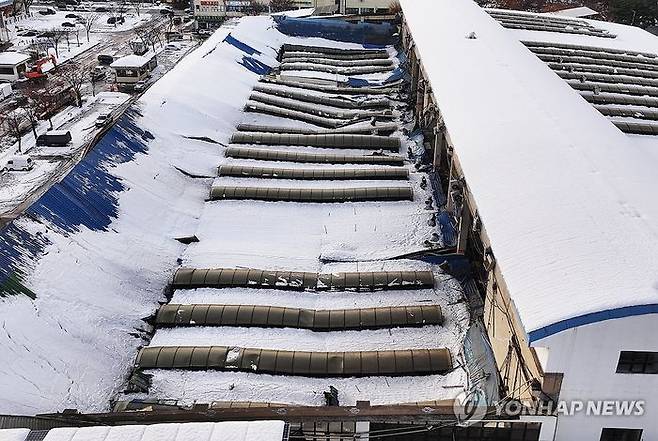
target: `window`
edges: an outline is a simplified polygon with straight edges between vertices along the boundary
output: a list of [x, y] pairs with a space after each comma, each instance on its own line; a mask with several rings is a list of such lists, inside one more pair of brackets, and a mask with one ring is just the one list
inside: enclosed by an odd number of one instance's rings
[[13, 67], [0, 67], [0, 74], [5, 75], [14, 75], [15, 73]]
[[643, 429], [631, 429], [609, 428], [603, 428], [601, 434], [600, 441], [641, 441]]
[[635, 374], [658, 374], [658, 352], [625, 351], [621, 351], [616, 371], [616, 373]]

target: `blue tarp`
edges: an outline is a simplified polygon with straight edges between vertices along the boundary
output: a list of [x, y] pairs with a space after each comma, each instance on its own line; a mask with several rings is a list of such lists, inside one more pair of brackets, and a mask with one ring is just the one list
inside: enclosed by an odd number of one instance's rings
[[29, 219], [45, 225], [48, 230], [55, 230], [60, 234], [67, 235], [77, 231], [83, 226], [96, 231], [107, 229], [111, 222], [118, 214], [118, 193], [126, 189], [124, 183], [110, 172], [112, 166], [132, 160], [136, 154], [147, 150], [147, 142], [154, 137], [148, 132], [138, 128], [134, 121], [138, 115], [136, 110], [130, 109], [124, 115], [84, 159], [77, 164], [61, 182], [55, 184], [20, 216], [18, 221], [14, 221], [0, 230], [0, 297], [20, 293], [33, 297], [33, 293], [28, 289], [21, 282], [49, 243], [48, 237], [42, 234], [34, 235], [27, 231], [22, 224], [21, 219]]
[[363, 22], [355, 23], [351, 23], [338, 19], [317, 19], [295, 18], [279, 16], [275, 18], [278, 30], [287, 35], [299, 37], [319, 37], [338, 41], [356, 43], [362, 44], [366, 48], [380, 48], [386, 45], [392, 45], [396, 43], [395, 35], [396, 29], [393, 25], [386, 23], [369, 23]]

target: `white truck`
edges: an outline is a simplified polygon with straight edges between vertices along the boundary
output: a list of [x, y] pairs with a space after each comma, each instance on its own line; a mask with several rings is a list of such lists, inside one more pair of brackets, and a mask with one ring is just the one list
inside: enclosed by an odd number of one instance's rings
[[16, 155], [10, 157], [4, 169], [10, 171], [28, 171], [32, 169], [34, 165], [34, 163], [31, 157], [26, 155]]

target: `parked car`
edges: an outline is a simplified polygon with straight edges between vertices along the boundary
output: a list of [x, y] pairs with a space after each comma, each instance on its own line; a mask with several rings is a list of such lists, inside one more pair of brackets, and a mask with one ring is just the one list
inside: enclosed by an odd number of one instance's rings
[[37, 146], [48, 146], [61, 147], [65, 146], [70, 143], [72, 139], [70, 131], [58, 130], [53, 130], [37, 137]]
[[178, 41], [183, 40], [183, 36], [181, 33], [173, 31], [168, 31], [170, 32], [165, 32], [165, 38], [169, 41]]
[[182, 24], [182, 18], [179, 16], [175, 16], [174, 18], [173, 16], [172, 22], [174, 25], [178, 25]]
[[63, 22], [61, 26], [64, 27], [76, 27], [76, 25], [70, 22]]
[[107, 7], [101, 6], [100, 7], [96, 7], [94, 10], [95, 12], [104, 13], [109, 12], [109, 9]]
[[114, 58], [112, 55], [106, 54], [99, 54], [97, 57], [98, 62], [103, 65], [108, 65], [114, 62]]
[[164, 15], [168, 14], [173, 15], [174, 13], [173, 9], [169, 7], [162, 7], [164, 8], [160, 8], [160, 13]]
[[141, 80], [134, 84], [133, 89], [134, 91], [139, 92], [143, 91], [147, 88], [147, 84], [148, 84], [146, 80]]
[[74, 19], [81, 19], [82, 17], [78, 15], [71, 13], [65, 15], [65, 18]]
[[34, 30], [25, 30], [17, 33], [17, 36], [24, 37], [34, 37], [38, 35], [38, 32]]
[[197, 34], [202, 37], [209, 37], [211, 34], [212, 36], [212, 31], [205, 29], [201, 29], [197, 31]]
[[167, 51], [179, 51], [181, 48], [177, 45], [173, 43], [172, 43], [165, 45], [164, 50]]
[[187, 8], [182, 11], [186, 14], [188, 14], [188, 15], [193, 13], [192, 9], [191, 8]]
[[32, 169], [34, 165], [32, 158], [26, 155], [14, 155], [16, 156], [11, 156], [3, 170], [14, 171], [27, 171]]
[[46, 9], [38, 11], [39, 14], [42, 15], [55, 15], [56, 13], [56, 11], [50, 8], [46, 8]]
[[112, 16], [107, 19], [107, 24], [121, 24], [125, 23], [125, 18], [123, 17], [118, 17]]
[[97, 128], [104, 127], [107, 123], [111, 121], [111, 115], [107, 113], [103, 113], [99, 115], [95, 121], [95, 125]]

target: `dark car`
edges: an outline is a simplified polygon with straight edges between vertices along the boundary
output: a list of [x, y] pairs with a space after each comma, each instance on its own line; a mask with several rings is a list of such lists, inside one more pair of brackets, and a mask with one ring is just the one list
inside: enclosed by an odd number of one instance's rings
[[39, 33], [34, 30], [27, 30], [19, 32], [18, 33], [17, 35], [21, 37], [34, 37], [38, 35], [38, 34]]
[[61, 26], [64, 27], [75, 27], [76, 25], [72, 23], [68, 22], [63, 22]]
[[70, 143], [72, 139], [70, 131], [56, 131], [54, 130], [47, 133], [38, 136], [37, 141], [37, 146], [51, 146], [60, 147], [65, 146]]
[[37, 11], [42, 15], [55, 15], [56, 13], [53, 9], [47, 8], [48, 9]]
[[80, 16], [75, 14], [70, 13], [65, 15], [65, 18], [72, 19], [81, 19], [81, 17]]
[[125, 22], [125, 18], [123, 17], [110, 17], [107, 19], [107, 23], [110, 24], [122, 24]]
[[111, 64], [114, 60], [114, 58], [112, 55], [106, 54], [99, 54], [97, 57], [99, 63], [102, 64], [107, 65]]
[[93, 10], [96, 12], [102, 13], [107, 12], [109, 12], [109, 9], [107, 7], [99, 6], [101, 7], [97, 7]]

